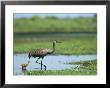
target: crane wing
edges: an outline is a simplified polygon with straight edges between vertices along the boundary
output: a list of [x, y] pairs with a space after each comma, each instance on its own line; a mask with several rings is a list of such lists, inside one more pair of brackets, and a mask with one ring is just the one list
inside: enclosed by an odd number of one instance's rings
[[35, 49], [37, 50], [33, 50], [31, 53], [31, 55], [35, 56], [33, 55], [37, 56], [40, 56], [49, 54], [54, 50], [48, 49]]

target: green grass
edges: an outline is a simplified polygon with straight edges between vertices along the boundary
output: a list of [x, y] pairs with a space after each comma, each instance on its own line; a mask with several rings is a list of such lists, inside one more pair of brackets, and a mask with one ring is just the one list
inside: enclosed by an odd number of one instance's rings
[[87, 61], [83, 61], [75, 62], [70, 62], [67, 64], [72, 64], [81, 65], [76, 69], [81, 69], [86, 70], [90, 72], [96, 73], [97, 71], [97, 60], [91, 60]]
[[[58, 40], [62, 42], [62, 44], [57, 44], [56, 47], [56, 52], [53, 54], [69, 54], [96, 54], [97, 48], [97, 42], [96, 38], [97, 28], [97, 16], [92, 17], [88, 18], [84, 17], [86, 18], [81, 17], [77, 18], [68, 18], [60, 19], [56, 17], [51, 16], [47, 17], [44, 17], [44, 18], [40, 16], [34, 16], [30, 18], [14, 18], [14, 53], [28, 53], [31, 49], [46, 48], [52, 48], [52, 43], [54, 40]], [[80, 33], [84, 33], [83, 35]], [[94, 32], [95, 34], [95, 35], [93, 34]], [[85, 36], [86, 35], [88, 36]]]
[[69, 55], [74, 54], [96, 54], [97, 52], [96, 53], [97, 49], [97, 43], [96, 36], [88, 37], [89, 36], [83, 37], [74, 37], [70, 38], [64, 37], [60, 38], [62, 37], [54, 38], [56, 37], [52, 38], [50, 35], [49, 37], [51, 38], [31, 38], [33, 39], [29, 38], [15, 38], [14, 43], [14, 53], [27, 53], [31, 50], [33, 49], [44, 48], [52, 48], [52, 44], [53, 40], [57, 40], [63, 42], [58, 44], [56, 44], [56, 52], [55, 50], [54, 54], [65, 54]]
[[88, 61], [84, 61], [76, 62], [71, 62], [67, 64], [74, 64], [81, 65], [79, 67], [75, 68], [68, 69], [62, 70], [54, 70], [40, 71], [29, 71], [28, 70], [27, 75], [96, 75], [97, 73], [97, 60], [92, 60]]

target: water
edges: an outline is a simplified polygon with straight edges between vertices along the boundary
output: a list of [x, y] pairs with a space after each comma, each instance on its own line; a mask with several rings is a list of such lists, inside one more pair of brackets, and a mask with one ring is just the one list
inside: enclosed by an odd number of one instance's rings
[[[59, 32], [46, 32], [48, 33], [43, 32], [39, 33], [41, 32], [32, 32], [30, 33], [14, 33], [14, 37], [17, 38], [37, 38], [35, 37], [40, 38], [50, 38], [50, 36], [53, 38], [67, 38], [65, 37], [69, 38], [73, 38], [77, 37], [75, 38], [80, 37], [96, 37], [97, 32], [96, 34], [96, 32], [90, 32], [92, 33], [87, 32], [89, 33], [85, 32], [79, 32], [73, 33], [75, 32], [68, 32], [70, 33], [66, 32], [68, 33], [63, 32], [59, 33], [61, 32], [57, 33]], [[66, 37], [64, 36], [67, 35]]]
[[[45, 56], [43, 60], [43, 64], [45, 64], [47, 68], [47, 70], [57, 70], [70, 69], [72, 67], [76, 67], [77, 65], [66, 64], [64, 63], [72, 62], [81, 61], [92, 60], [96, 59], [96, 55], [47, 55], [49, 56]], [[18, 75], [23, 74], [21, 70], [21, 66], [20, 65], [28, 62], [29, 58], [28, 60], [28, 54], [15, 54], [14, 57], [14, 75]], [[40, 64], [36, 63], [37, 58], [31, 58], [30, 61], [29, 66], [27, 68], [28, 71], [33, 70], [40, 70], [41, 69]], [[39, 61], [37, 62], [40, 62], [40, 58]]]

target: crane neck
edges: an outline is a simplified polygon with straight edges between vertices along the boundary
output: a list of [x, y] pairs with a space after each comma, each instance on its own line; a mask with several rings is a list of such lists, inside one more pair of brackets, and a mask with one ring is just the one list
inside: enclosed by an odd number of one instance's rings
[[55, 50], [55, 42], [53, 42], [53, 53]]

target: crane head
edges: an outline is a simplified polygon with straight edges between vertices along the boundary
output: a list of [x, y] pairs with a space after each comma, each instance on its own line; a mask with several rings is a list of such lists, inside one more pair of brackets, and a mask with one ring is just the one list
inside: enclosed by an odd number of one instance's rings
[[54, 43], [62, 43], [62, 42], [55, 40]]

